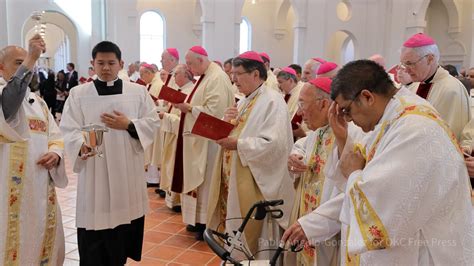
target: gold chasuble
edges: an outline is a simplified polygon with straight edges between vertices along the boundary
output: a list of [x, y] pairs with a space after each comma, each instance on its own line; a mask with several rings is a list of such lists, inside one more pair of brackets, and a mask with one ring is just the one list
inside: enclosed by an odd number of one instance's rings
[[[237, 187], [239, 198], [241, 212], [244, 216], [253, 204], [264, 199], [252, 174], [249, 167], [242, 166], [241, 161], [237, 158], [235, 170], [239, 178]], [[221, 222], [224, 226], [225, 230], [225, 221], [227, 214], [227, 206], [229, 182], [231, 174], [233, 157], [237, 155], [237, 151], [225, 150], [223, 152], [223, 157], [221, 183], [219, 203], [220, 204], [219, 208], [221, 217]], [[244, 233], [249, 248], [252, 253], [256, 253], [258, 246], [258, 239], [260, 235], [254, 232], [261, 232], [263, 223], [264, 221], [250, 220], [246, 226]], [[247, 120], [252, 111], [254, 105], [261, 93], [257, 93], [247, 106], [242, 106], [239, 111], [239, 117], [236, 125], [230, 135], [230, 137], [238, 138], [240, 134], [246, 125]]]

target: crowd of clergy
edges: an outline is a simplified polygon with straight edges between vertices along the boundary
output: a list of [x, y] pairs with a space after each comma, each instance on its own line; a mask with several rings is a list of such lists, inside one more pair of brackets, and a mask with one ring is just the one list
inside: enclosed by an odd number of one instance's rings
[[[144, 223], [149, 207], [147, 186], [156, 186], [159, 196], [165, 198], [166, 206], [181, 214], [187, 230], [195, 233], [198, 240], [202, 240], [206, 227], [229, 235], [237, 245], [229, 254], [237, 260], [268, 260], [278, 246], [284, 246], [285, 251], [278, 262], [282, 265], [474, 265], [474, 233], [471, 176], [474, 176], [474, 125], [469, 92], [462, 83], [439, 65], [440, 54], [434, 38], [419, 32], [401, 44], [400, 64], [386, 70], [383, 58], [377, 55], [340, 66], [322, 58], [309, 58], [302, 67], [295, 64], [271, 68], [271, 57], [264, 52], [247, 51], [224, 62], [212, 61], [204, 47], [192, 46], [181, 59], [178, 49], [166, 48], [161, 55], [162, 71], [151, 63], [131, 63], [125, 75], [121, 49], [110, 41], [99, 42], [93, 49], [91, 63], [96, 76], [70, 90], [58, 126], [44, 101], [27, 88], [35, 63], [46, 47], [38, 34], [29, 41], [28, 51], [16, 46], [8, 46], [0, 51], [0, 190], [0, 263], [7, 265], [62, 265], [64, 260], [64, 238], [60, 211], [54, 187], [67, 187], [64, 157], [78, 175], [76, 222], [81, 265], [124, 265], [129, 258], [140, 262], [144, 232]], [[209, 135], [198, 135], [194, 130], [203, 112], [232, 125], [232, 129], [226, 137], [214, 139]], [[248, 222], [242, 235], [236, 232], [247, 212], [256, 202], [283, 199], [282, 206], [267, 207], [268, 211], [280, 209], [284, 216], [277, 218], [269, 214], [262, 219], [253, 219]], [[84, 139], [84, 128], [90, 124], [106, 127], [101, 146], [96, 148]], [[184, 101], [165, 100], [162, 91], [171, 89], [185, 95]]]

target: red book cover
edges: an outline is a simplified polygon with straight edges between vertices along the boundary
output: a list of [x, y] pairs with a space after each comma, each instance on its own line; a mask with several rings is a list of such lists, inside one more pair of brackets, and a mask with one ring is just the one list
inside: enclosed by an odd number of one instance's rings
[[227, 122], [205, 113], [201, 112], [198, 117], [192, 129], [191, 133], [197, 135], [213, 140], [217, 140], [228, 137], [230, 133], [235, 126]]
[[291, 122], [292, 129], [295, 130], [298, 128], [298, 124], [301, 124], [302, 120], [302, 116], [297, 114], [296, 113], [293, 117], [292, 121]]
[[158, 94], [158, 99], [162, 99], [168, 102], [175, 103], [183, 103], [185, 100], [187, 96], [187, 95], [183, 93], [173, 89], [165, 85], [163, 85], [159, 95]]

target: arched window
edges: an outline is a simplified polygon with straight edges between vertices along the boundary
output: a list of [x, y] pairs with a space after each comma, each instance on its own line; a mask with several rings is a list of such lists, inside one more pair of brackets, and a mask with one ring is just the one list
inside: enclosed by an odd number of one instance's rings
[[353, 40], [352, 40], [349, 35], [344, 42], [342, 46], [342, 63], [345, 64], [355, 59], [355, 49]]
[[164, 49], [164, 20], [162, 16], [158, 13], [154, 11], [147, 11], [141, 15], [140, 20], [140, 61], [149, 63], [153, 63], [157, 65], [161, 68], [161, 55]]
[[240, 38], [239, 53], [242, 53], [250, 50], [251, 48], [251, 27], [250, 23], [247, 18], [243, 17], [240, 26]]

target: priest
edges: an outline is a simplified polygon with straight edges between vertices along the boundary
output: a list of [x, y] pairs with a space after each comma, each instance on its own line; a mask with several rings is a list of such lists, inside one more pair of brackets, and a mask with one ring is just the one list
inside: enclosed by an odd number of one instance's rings
[[318, 69], [322, 63], [326, 62], [326, 61], [320, 58], [311, 58], [307, 60], [303, 66], [303, 70], [302, 74], [301, 79], [303, 82], [307, 82], [311, 80], [316, 78], [318, 70]]
[[[340, 218], [342, 225], [342, 236], [341, 259], [343, 265], [390, 265], [473, 265], [472, 210], [470, 198], [470, 188], [465, 164], [455, 135], [428, 102], [414, 95], [405, 88], [397, 90], [383, 68], [374, 62], [367, 60], [358, 60], [347, 64], [338, 73], [332, 84], [331, 97], [337, 102], [339, 115], [361, 127], [367, 134], [363, 140], [355, 141], [356, 145], [345, 150], [340, 158], [339, 165], [343, 178], [347, 178], [344, 188], [345, 193]], [[342, 128], [347, 128], [342, 119], [338, 119]], [[339, 184], [345, 184], [340, 180], [334, 180]]]
[[326, 240], [330, 242], [338, 238], [329, 239], [339, 232], [340, 224], [336, 219], [330, 220], [327, 215], [320, 215], [316, 221], [306, 216], [315, 210], [321, 205], [340, 194], [332, 180], [327, 178], [326, 174], [333, 174], [335, 166], [327, 162], [336, 161], [332, 157], [338, 158], [338, 148], [333, 130], [329, 124], [328, 112], [332, 103], [330, 96], [331, 79], [324, 77], [312, 80], [305, 84], [299, 96], [300, 107], [303, 119], [311, 131], [307, 137], [296, 142], [288, 160], [288, 168], [295, 178], [296, 195], [291, 220], [292, 225], [282, 238], [284, 242], [297, 231], [303, 231], [306, 237], [320, 233], [314, 231], [312, 227], [317, 224], [329, 227], [327, 231], [333, 232], [333, 234], [325, 234], [305, 243], [301, 252], [297, 254], [297, 261], [287, 261], [288, 264], [299, 265], [337, 265], [338, 259], [338, 245], [315, 244], [316, 240]]
[[293, 137], [296, 139], [306, 136], [306, 131], [305, 133], [306, 126], [304, 126], [300, 114], [298, 114], [298, 99], [302, 86], [303, 88], [304, 83], [297, 81], [296, 75], [296, 71], [289, 67], [285, 67], [278, 73], [277, 78], [278, 83], [281, 91], [284, 96], [284, 99], [288, 106], [289, 115], [292, 122]]
[[[144, 174], [144, 151], [152, 144], [154, 127], [158, 120], [158, 116], [151, 98], [144, 87], [135, 83], [125, 82], [118, 78], [118, 73], [123, 64], [119, 47], [112, 42], [104, 41], [99, 43], [93, 48], [91, 62], [99, 78], [93, 82], [80, 85], [72, 90], [70, 96], [66, 102], [60, 126], [65, 136], [66, 151], [73, 167], [73, 171], [79, 175], [77, 196], [76, 221], [80, 261], [81, 265], [124, 265], [129, 257], [138, 262], [141, 258], [145, 215], [148, 211], [148, 200]], [[108, 130], [103, 136], [103, 143], [98, 149], [102, 151], [102, 157], [98, 157], [84, 141], [81, 128], [91, 124], [106, 126]]]
[[0, 51], [0, 119], [0, 186], [2, 190], [0, 198], [0, 236], [0, 259], [3, 265], [39, 265], [43, 264], [62, 265], [64, 261], [64, 236], [60, 209], [56, 196], [55, 187], [66, 187], [68, 180], [65, 172], [63, 152], [64, 144], [61, 134], [45, 102], [28, 88], [36, 61], [45, 50], [45, 43], [39, 35], [35, 35], [29, 41], [29, 48], [28, 52], [18, 46], [8, 46]]
[[226, 108], [232, 106], [234, 100], [234, 96], [231, 90], [231, 84], [225, 72], [215, 63], [210, 61], [206, 50], [200, 46], [192, 46], [185, 55], [186, 64], [194, 75], [200, 76], [184, 103], [174, 104], [173, 107], [181, 111], [174, 158], [170, 152], [171, 157], [164, 157], [163, 162], [175, 161], [162, 166], [162, 189], [166, 189], [176, 193], [181, 193], [183, 222], [188, 225], [186, 230], [196, 232], [197, 240], [202, 240], [207, 217], [207, 206], [210, 177], [216, 154], [216, 144], [206, 139], [190, 134], [199, 113], [203, 112], [216, 117], [222, 117]]
[[[161, 171], [163, 178], [162, 180], [169, 180], [173, 177], [174, 166], [177, 148], [177, 144], [181, 111], [178, 109], [171, 106], [168, 112], [160, 112], [159, 116], [161, 120], [160, 127], [160, 134], [162, 137], [162, 153], [160, 165], [162, 166]], [[174, 75], [174, 79], [176, 83], [177, 90], [188, 95], [190, 94], [193, 88], [193, 75], [189, 69], [185, 64], [180, 64], [175, 67]], [[161, 188], [166, 190], [166, 196], [165, 200], [166, 206], [176, 212], [181, 212], [180, 194], [173, 192], [167, 187], [165, 188], [167, 182], [161, 182]]]
[[462, 83], [439, 65], [439, 61], [440, 55], [438, 47], [433, 39], [429, 36], [423, 33], [413, 34], [403, 45], [400, 57], [401, 67], [403, 67], [410, 76], [413, 82], [420, 82], [416, 90], [416, 94], [430, 102], [439, 113], [442, 119], [446, 121], [458, 140], [460, 139], [461, 133], [466, 124], [471, 120], [470, 99], [469, 95]]
[[[251, 220], [247, 225], [241, 240], [246, 248], [253, 254], [259, 250], [274, 248], [283, 230], [287, 228], [294, 196], [294, 190], [286, 166], [286, 159], [293, 144], [291, 128], [287, 106], [280, 94], [264, 86], [267, 72], [262, 58], [256, 52], [248, 51], [234, 58], [232, 71], [234, 83], [245, 96], [239, 103], [237, 107], [230, 108], [226, 111], [225, 120], [234, 123], [235, 127], [228, 137], [216, 141], [220, 146], [216, 163], [214, 168], [209, 196], [208, 215], [208, 222], [213, 229], [222, 229], [219, 224], [224, 226], [226, 231], [232, 235], [242, 221], [228, 218], [243, 217], [254, 203], [263, 200], [284, 199], [284, 205], [280, 206], [284, 214], [283, 218], [275, 220], [269, 215], [263, 220]], [[257, 258], [269, 258], [269, 252], [259, 252]]]

